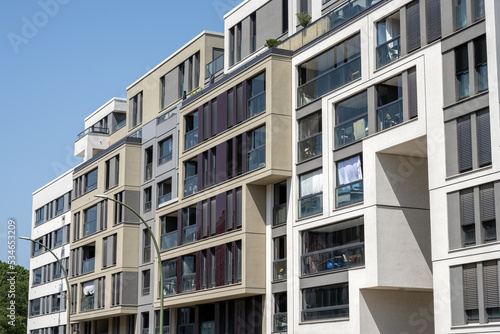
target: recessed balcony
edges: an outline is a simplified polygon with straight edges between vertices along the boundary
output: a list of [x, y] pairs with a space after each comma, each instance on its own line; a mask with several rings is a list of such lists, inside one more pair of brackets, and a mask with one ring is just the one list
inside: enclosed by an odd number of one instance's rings
[[78, 134], [77, 139], [75, 143], [75, 156], [82, 157], [86, 160], [90, 158], [99, 152], [109, 147], [109, 132], [108, 128], [102, 127], [98, 127], [92, 126]]

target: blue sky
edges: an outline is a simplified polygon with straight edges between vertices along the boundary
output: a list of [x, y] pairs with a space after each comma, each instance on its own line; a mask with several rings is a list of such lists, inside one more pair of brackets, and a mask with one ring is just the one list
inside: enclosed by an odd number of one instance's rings
[[[82, 159], [73, 157], [74, 142], [78, 133], [85, 129], [83, 119], [113, 97], [126, 97], [126, 87], [204, 30], [223, 32], [223, 15], [242, 0], [153, 0], [147, 1], [111, 0], [103, 1], [51, 0], [27, 1], [3, 1], [0, 5], [0, 89], [2, 125], [0, 176], [0, 260], [7, 261], [7, 226], [9, 217], [17, 221], [17, 235], [31, 236], [32, 193], [39, 188], [79, 163]], [[29, 243], [18, 240], [17, 245], [17, 264], [29, 267]]]

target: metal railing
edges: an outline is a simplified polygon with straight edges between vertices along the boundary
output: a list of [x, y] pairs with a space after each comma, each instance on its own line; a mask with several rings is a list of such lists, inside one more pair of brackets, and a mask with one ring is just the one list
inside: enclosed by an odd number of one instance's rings
[[223, 54], [218, 57], [206, 65], [206, 74], [205, 79], [211, 78], [210, 77], [210, 76], [218, 72], [224, 68], [224, 54]]
[[[163, 334], [168, 334], [170, 333], [169, 326], [163, 326]], [[159, 334], [160, 332], [160, 327], [158, 326], [156, 327], [155, 328], [155, 334]]]
[[81, 138], [90, 133], [105, 134], [109, 134], [109, 132], [108, 128], [104, 127], [100, 127], [92, 126], [79, 133], [77, 137], [77, 140], [81, 139]]
[[169, 153], [164, 156], [159, 158], [159, 165], [163, 164], [168, 161], [172, 159], [172, 154], [171, 152]]
[[364, 265], [364, 242], [350, 244], [341, 246], [303, 254], [302, 257], [302, 274], [305, 275], [313, 274], [327, 271], [331, 271], [353, 267]]
[[260, 167], [265, 166], [265, 157], [266, 153], [265, 146], [262, 146], [258, 148], [248, 152], [248, 170], [250, 171]]
[[152, 206], [152, 204], [150, 200], [149, 202], [145, 202], [144, 205], [144, 212], [147, 212], [151, 210]]
[[186, 150], [198, 144], [198, 128], [196, 128], [190, 131], [185, 134], [185, 148]]
[[158, 201], [158, 205], [159, 205], [168, 201], [171, 200], [172, 196], [172, 195], [173, 194], [169, 193], [162, 196], [159, 196]]

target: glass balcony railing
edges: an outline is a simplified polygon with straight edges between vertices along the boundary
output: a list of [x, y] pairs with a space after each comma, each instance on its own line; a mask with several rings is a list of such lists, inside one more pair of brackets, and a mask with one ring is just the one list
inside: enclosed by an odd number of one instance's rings
[[173, 232], [168, 233], [161, 236], [161, 248], [162, 250], [166, 250], [177, 246], [178, 244], [178, 233], [177, 231], [173, 231]]
[[177, 292], [177, 278], [175, 277], [173, 278], [168, 278], [164, 279], [164, 295], [169, 295], [176, 294]]
[[265, 166], [265, 155], [266, 153], [265, 146], [261, 147], [248, 152], [248, 170], [250, 171], [260, 167]]
[[358, 57], [338, 67], [332, 69], [328, 72], [304, 84], [297, 89], [298, 107], [305, 105], [334, 90], [352, 81], [361, 77], [361, 58]]
[[153, 167], [152, 163], [147, 163], [145, 167], [145, 181], [150, 180], [152, 177]]
[[89, 273], [89, 272], [93, 272], [95, 268], [95, 258], [89, 258], [91, 259], [84, 260], [82, 266], [82, 274]]
[[399, 99], [383, 106], [378, 108], [377, 112], [378, 120], [378, 131], [384, 130], [391, 127], [403, 122], [403, 104], [402, 99]]
[[283, 313], [275, 313], [274, 316], [274, 332], [287, 332], [287, 313], [285, 312]]
[[168, 201], [171, 200], [172, 196], [171, 193], [168, 193], [168, 194], [161, 196], [158, 198], [158, 205], [159, 205]]
[[363, 201], [363, 180], [336, 188], [336, 207], [338, 208], [359, 202]]
[[81, 311], [86, 311], [93, 310], [94, 308], [94, 297], [93, 295], [91, 296], [83, 297], [81, 300]]
[[303, 29], [286, 39], [278, 45], [276, 47], [280, 49], [295, 51], [338, 27], [362, 13], [366, 11], [378, 3], [385, 1], [386, 0], [351, 0], [338, 7]]
[[133, 133], [128, 137], [132, 138], [142, 138], [142, 128], [138, 130]]
[[206, 79], [210, 78], [210, 76], [218, 72], [224, 68], [224, 54], [223, 54], [218, 57], [206, 65]]
[[84, 236], [87, 236], [91, 234], [96, 233], [97, 229], [97, 221], [95, 220], [87, 222], [84, 225]]
[[196, 128], [186, 133], [185, 138], [185, 148], [186, 150], [198, 144], [198, 129]]
[[169, 153], [162, 157], [160, 157], [159, 161], [159, 165], [166, 163], [166, 162], [171, 160], [172, 158], [172, 153]]
[[83, 137], [88, 134], [92, 133], [101, 134], [108, 134], [109, 132], [108, 128], [104, 127], [91, 126], [80, 133], [79, 133], [77, 137], [78, 137], [77, 140], [81, 139]]
[[323, 198], [322, 193], [318, 193], [320, 194], [316, 194], [312, 195], [299, 199], [299, 218], [301, 218], [320, 213], [323, 211]]
[[116, 131], [121, 128], [125, 126], [126, 124], [126, 119], [123, 120], [114, 126], [113, 131]]
[[144, 212], [147, 212], [151, 210], [152, 206], [152, 204], [150, 200], [149, 202], [145, 202], [144, 205]]
[[[163, 326], [163, 334], [168, 334], [170, 333], [169, 326]], [[160, 327], [158, 326], [156, 327], [155, 328], [155, 334], [160, 334]]]
[[250, 118], [259, 114], [265, 111], [266, 109], [266, 96], [265, 92], [258, 95], [249, 99], [248, 104], [248, 118]]
[[273, 226], [275, 226], [286, 223], [287, 215], [287, 205], [286, 203], [282, 203], [284, 204], [277, 205], [273, 207], [274, 215]]
[[283, 280], [287, 278], [287, 263], [286, 259], [283, 259], [279, 260], [274, 260], [273, 265], [273, 280]]
[[349, 144], [353, 142], [361, 139], [368, 135], [368, 129], [367, 125], [368, 123], [368, 119], [367, 115], [361, 117], [340, 125], [335, 128], [335, 149]]
[[192, 273], [194, 274], [186, 274], [182, 276], [182, 291], [184, 292], [196, 290], [196, 273]]
[[338, 247], [307, 253], [302, 255], [302, 274], [305, 275], [313, 274], [321, 272], [330, 271], [364, 265], [364, 243], [362, 242], [346, 245]]
[[185, 179], [185, 185], [184, 195], [187, 196], [197, 192], [197, 182], [198, 180], [197, 175], [195, 175]]
[[298, 162], [306, 160], [316, 156], [322, 154], [322, 133], [318, 133], [318, 134], [302, 140], [298, 142]]
[[377, 68], [384, 66], [400, 58], [401, 54], [400, 45], [400, 38], [399, 36], [386, 42], [378, 46], [376, 50], [377, 56]]
[[182, 239], [183, 244], [191, 243], [192, 242], [196, 241], [196, 236], [197, 226], [195, 225], [191, 225], [193, 226], [190, 226], [183, 228], [183, 232]]

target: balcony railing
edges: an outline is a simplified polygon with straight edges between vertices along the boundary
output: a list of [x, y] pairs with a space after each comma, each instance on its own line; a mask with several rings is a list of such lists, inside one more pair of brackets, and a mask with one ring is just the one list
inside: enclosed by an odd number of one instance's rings
[[143, 287], [142, 291], [142, 295], [146, 295], [150, 294], [150, 287]]
[[350, 0], [327, 14], [315, 22], [286, 39], [276, 47], [280, 49], [295, 51], [325, 34], [335, 29], [346, 22], [366, 11], [378, 3], [385, 0]]
[[178, 244], [178, 235], [177, 231], [173, 231], [173, 232], [168, 233], [161, 236], [161, 249], [164, 250], [172, 248], [177, 246]]
[[158, 205], [159, 205], [168, 201], [171, 200], [172, 196], [172, 194], [170, 193], [166, 193], [168, 194], [163, 195], [158, 198]]
[[265, 166], [265, 157], [266, 153], [265, 146], [263, 146], [256, 149], [252, 150], [248, 152], [248, 170], [250, 171], [260, 167]]
[[144, 212], [147, 212], [151, 210], [152, 206], [152, 204], [150, 200], [149, 202], [145, 202], [144, 205]]
[[378, 46], [376, 51], [377, 53], [377, 68], [384, 66], [400, 58], [401, 54], [400, 45], [400, 36], [392, 39]]
[[378, 108], [377, 112], [378, 118], [378, 130], [380, 131], [394, 126], [403, 122], [403, 103], [401, 98], [397, 100]]
[[287, 278], [287, 263], [286, 259], [283, 259], [279, 260], [274, 260], [273, 265], [273, 280], [283, 280]]
[[265, 92], [261, 93], [261, 94], [251, 98], [248, 102], [248, 118], [250, 118], [263, 112], [266, 110], [266, 94]]
[[352, 204], [363, 201], [363, 181], [361, 180], [356, 182], [336, 188], [336, 206], [337, 208]]
[[218, 72], [224, 68], [224, 54], [223, 54], [218, 57], [206, 65], [206, 79], [210, 78], [210, 76]]
[[275, 313], [274, 316], [274, 332], [287, 332], [287, 313], [285, 312], [283, 313]]
[[159, 158], [159, 165], [166, 163], [166, 162], [171, 160], [172, 158], [172, 154], [171, 152], [169, 153], [164, 156]]
[[168, 278], [164, 279], [164, 295], [169, 295], [176, 294], [177, 292], [177, 278], [175, 277], [173, 278]]
[[97, 188], [97, 180], [95, 183], [89, 184], [85, 186], [85, 193], [95, 189]]
[[114, 126], [113, 131], [116, 131], [121, 128], [125, 126], [126, 124], [126, 119], [123, 120]]
[[[163, 326], [163, 332], [164, 334], [168, 334], [170, 333], [169, 326]], [[160, 327], [158, 326], [156, 327], [155, 328], [155, 334], [160, 334]]]
[[306, 160], [316, 156], [322, 154], [322, 132], [312, 136], [304, 139], [298, 142], [298, 162]]
[[328, 72], [304, 84], [297, 89], [298, 107], [305, 105], [334, 90], [352, 81], [361, 77], [361, 58], [358, 57], [338, 67], [332, 69]]
[[192, 176], [185, 179], [185, 186], [184, 195], [187, 196], [193, 194], [197, 192], [197, 183], [198, 179], [196, 174]]
[[82, 264], [82, 274], [93, 272], [95, 268], [95, 258], [89, 258], [91, 259], [84, 260]]
[[191, 225], [193, 226], [190, 226], [183, 228], [183, 232], [182, 239], [183, 244], [191, 243], [192, 242], [196, 241], [196, 236], [197, 226], [195, 225]]
[[192, 273], [194, 274], [186, 274], [182, 276], [182, 291], [184, 292], [191, 291], [196, 289], [196, 273]]
[[186, 150], [198, 144], [198, 129], [196, 128], [186, 133], [185, 138], [185, 148]]
[[94, 297], [93, 295], [91, 296], [83, 297], [81, 300], [81, 311], [86, 311], [93, 310], [94, 308]]
[[319, 194], [315, 194], [299, 199], [299, 218], [301, 218], [323, 212], [323, 197], [322, 193], [317, 193]]
[[353, 244], [345, 245], [333, 248], [307, 253], [302, 255], [302, 274], [305, 275], [313, 274], [321, 272], [338, 270], [353, 267], [364, 265], [364, 242], [359, 242]]
[[84, 236], [87, 236], [96, 232], [97, 230], [97, 220], [91, 220], [93, 221], [86, 222], [84, 225]]
[[145, 181], [150, 180], [152, 177], [153, 168], [152, 163], [147, 163], [145, 167]]
[[340, 125], [335, 128], [335, 146], [336, 148], [344, 146], [361, 139], [368, 135], [368, 127], [367, 129], [368, 120], [367, 115], [361, 117]]
[[275, 226], [286, 223], [287, 215], [287, 205], [288, 204], [285, 203], [281, 204], [274, 206], [273, 211], [274, 211], [274, 215], [273, 226]]
[[81, 139], [81, 138], [90, 133], [104, 134], [108, 134], [109, 132], [108, 128], [104, 127], [100, 127], [92, 126], [79, 133], [77, 137], [78, 137], [77, 140]]

